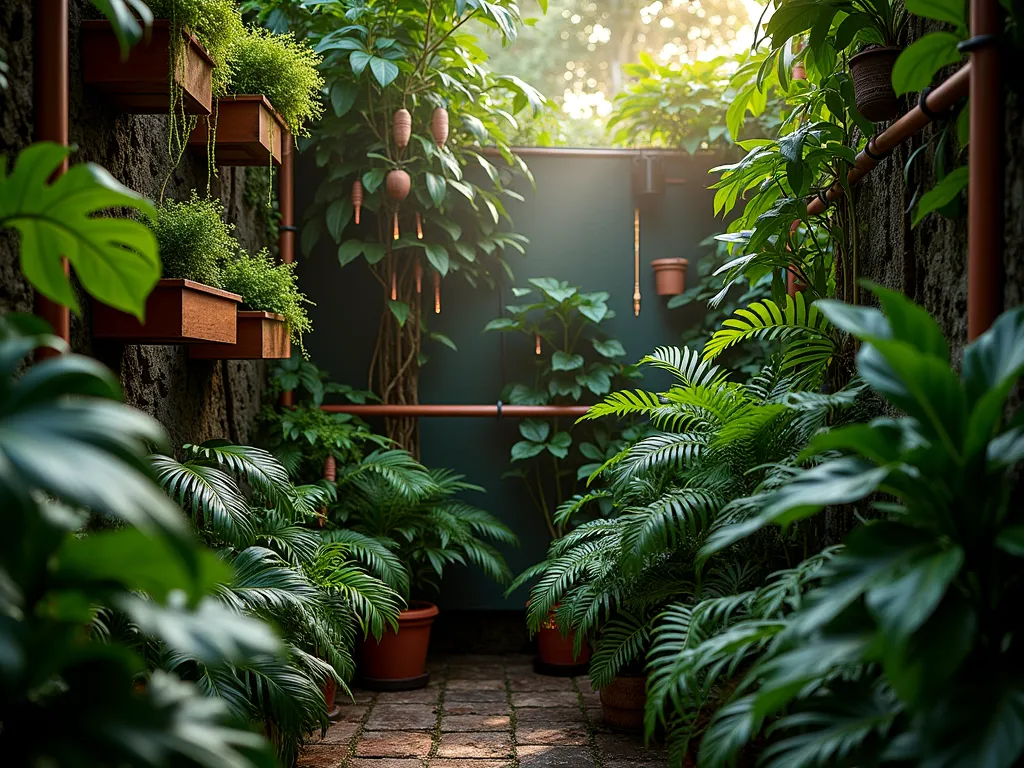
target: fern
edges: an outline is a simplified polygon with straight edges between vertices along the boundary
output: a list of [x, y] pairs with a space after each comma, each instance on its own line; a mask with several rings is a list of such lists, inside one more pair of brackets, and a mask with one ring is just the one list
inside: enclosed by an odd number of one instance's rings
[[772, 301], [767, 299], [737, 310], [733, 316], [723, 322], [723, 327], [714, 334], [704, 347], [703, 356], [705, 361], [713, 360], [725, 350], [747, 339], [758, 338], [773, 341], [789, 341], [799, 337], [809, 337], [813, 339], [829, 339], [831, 326], [822, 314], [813, 305], [808, 307], [801, 293], [797, 293], [795, 298], [787, 295], [785, 305], [781, 307]]
[[624, 667], [643, 658], [650, 639], [650, 633], [646, 624], [624, 610], [604, 626], [589, 668], [590, 679], [594, 688], [603, 688], [610, 684], [612, 680]]
[[704, 386], [711, 386], [724, 380], [726, 373], [717, 366], [705, 360], [695, 351], [687, 348], [665, 347], [658, 347], [655, 351], [641, 360], [641, 364], [648, 364], [652, 366], [669, 372], [683, 385], [687, 387]]

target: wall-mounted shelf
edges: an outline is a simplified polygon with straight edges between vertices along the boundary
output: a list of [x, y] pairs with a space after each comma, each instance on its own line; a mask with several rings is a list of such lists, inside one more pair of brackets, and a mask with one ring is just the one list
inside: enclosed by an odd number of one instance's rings
[[161, 279], [148, 297], [144, 324], [128, 313], [97, 303], [93, 307], [94, 336], [98, 339], [114, 340], [134, 344], [190, 344], [208, 342], [233, 345], [236, 341], [237, 309], [242, 300], [239, 295], [189, 280], [179, 279]]
[[[265, 166], [272, 161], [274, 165], [280, 166], [287, 127], [264, 95], [237, 95], [218, 99], [217, 107], [214, 149], [216, 166]], [[207, 152], [208, 122], [200, 119], [189, 140], [190, 149], [197, 152]]]
[[190, 357], [197, 359], [285, 359], [291, 356], [290, 340], [286, 321], [282, 315], [258, 311], [238, 311], [237, 316], [237, 327], [236, 342], [232, 344], [201, 344], [190, 346], [189, 351]]

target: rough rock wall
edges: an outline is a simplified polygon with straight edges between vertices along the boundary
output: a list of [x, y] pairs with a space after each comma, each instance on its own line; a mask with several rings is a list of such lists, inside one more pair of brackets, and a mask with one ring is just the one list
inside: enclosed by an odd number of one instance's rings
[[[933, 313], [951, 342], [954, 360], [958, 365], [967, 336], [967, 216], [966, 193], [963, 197], [962, 216], [950, 220], [934, 212], [912, 230], [909, 207], [916, 184], [927, 190], [936, 182], [932, 169], [932, 149], [925, 150], [925, 162], [916, 162], [908, 184], [904, 178], [904, 167], [912, 152], [942, 129], [933, 124], [918, 136], [897, 148], [884, 164], [871, 173], [856, 189], [856, 208], [860, 237], [858, 253], [860, 276], [905, 293]], [[1006, 231], [1003, 261], [1006, 278], [1004, 285], [1004, 308], [1015, 306], [1024, 301], [1024, 266], [1020, 259], [1024, 246], [1024, 119], [1017, 94], [1007, 88], [1004, 200]], [[947, 152], [948, 168], [954, 167], [952, 154]], [[862, 301], [871, 301], [870, 294], [864, 294]], [[910, 105], [916, 104], [916, 97], [911, 97]]]
[[[186, 347], [124, 345], [92, 341], [90, 301], [82, 296], [83, 316], [72, 316], [71, 343], [76, 351], [95, 356], [121, 375], [127, 402], [155, 416], [167, 427], [173, 446], [219, 437], [248, 441], [263, 391], [264, 364], [246, 361], [189, 361]], [[70, 144], [79, 146], [71, 162], [96, 162], [126, 186], [156, 200], [171, 165], [167, 147], [168, 118], [161, 116], [123, 114], [98, 94], [87, 91], [82, 84], [79, 31], [82, 18], [95, 13], [87, 0], [70, 0]], [[0, 47], [7, 53], [10, 86], [0, 93], [0, 152], [10, 160], [34, 138], [32, 0], [6, 0], [0, 3]], [[265, 244], [266, 226], [262, 206], [245, 201], [246, 169], [221, 168], [219, 178], [214, 179], [212, 193], [223, 201], [238, 238], [246, 248], [257, 250]], [[31, 311], [34, 292], [21, 276], [17, 262], [16, 237], [4, 232], [0, 236], [0, 312]], [[186, 199], [191, 189], [206, 190], [205, 157], [186, 155], [168, 181], [165, 194], [174, 199]]]

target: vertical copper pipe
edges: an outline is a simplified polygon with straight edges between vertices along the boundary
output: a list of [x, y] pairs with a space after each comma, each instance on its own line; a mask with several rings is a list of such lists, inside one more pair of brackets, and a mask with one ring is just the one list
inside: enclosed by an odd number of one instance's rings
[[[1003, 189], [1004, 107], [997, 42], [994, 38], [971, 53], [970, 96], [970, 121], [968, 213], [968, 339], [973, 340], [989, 328], [1002, 309], [1002, 248], [1004, 240]], [[1002, 30], [1001, 12], [997, 0], [971, 0], [970, 31], [975, 38], [981, 35], [999, 35]]]
[[641, 302], [639, 262], [640, 258], [640, 211], [638, 207], [634, 211], [634, 279], [633, 308], [635, 317], [639, 315]]
[[[34, 38], [33, 45], [34, 70], [35, 140], [53, 142], [68, 146], [69, 57], [68, 52], [68, 0], [35, 0], [33, 15]], [[68, 342], [70, 335], [70, 314], [67, 308], [37, 293], [34, 302], [35, 313], [48, 322], [58, 336]], [[67, 172], [68, 164], [67, 159], [55, 173], [55, 177]], [[64, 273], [69, 274], [68, 260], [63, 259]], [[55, 353], [41, 350], [39, 357], [47, 357]]]
[[[294, 221], [294, 141], [290, 132], [286, 132], [282, 139], [282, 161], [279, 177], [279, 201], [281, 216], [281, 223], [279, 237], [279, 246], [281, 261], [288, 264], [293, 263], [294, 259], [295, 228]], [[284, 407], [292, 407], [294, 400], [293, 392], [289, 390], [281, 393], [279, 404]]]

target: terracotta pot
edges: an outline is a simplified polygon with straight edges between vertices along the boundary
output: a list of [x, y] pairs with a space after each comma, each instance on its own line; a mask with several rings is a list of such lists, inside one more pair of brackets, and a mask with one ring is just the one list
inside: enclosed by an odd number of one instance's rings
[[657, 296], [668, 296], [682, 294], [685, 289], [685, 275], [688, 265], [687, 258], [664, 258], [651, 261], [651, 265], [654, 271]]
[[[215, 118], [210, 118], [211, 128], [216, 119], [214, 148], [215, 164], [219, 166], [267, 166], [269, 162], [280, 166], [283, 146], [288, 131], [284, 121], [273, 108], [268, 99], [262, 95], [234, 95], [218, 99]], [[207, 152], [207, 120], [199, 120], [189, 139], [189, 148], [196, 152]]]
[[611, 684], [599, 691], [604, 722], [610, 728], [629, 731], [639, 731], [643, 729], [647, 676], [620, 676], [614, 678]]
[[850, 61], [850, 71], [854, 84], [856, 107], [865, 118], [874, 122], [891, 120], [898, 115], [900, 104], [892, 86], [892, 72], [894, 64], [902, 49], [894, 47], [876, 47], [867, 49], [856, 55]]
[[406, 171], [399, 169], [388, 171], [385, 182], [387, 195], [390, 199], [397, 201], [405, 200], [411, 189], [411, 179], [409, 175]]
[[428, 602], [410, 601], [409, 609], [402, 611], [399, 617], [399, 629], [397, 633], [390, 628], [386, 629], [379, 642], [372, 637], [362, 642], [362, 684], [372, 690], [407, 690], [424, 687], [430, 679], [425, 669], [432, 623], [439, 612], [437, 606]]
[[442, 107], [437, 107], [432, 114], [431, 127], [431, 133], [436, 145], [441, 149], [445, 146], [449, 133], [449, 115], [446, 109]]
[[285, 359], [291, 356], [290, 340], [285, 317], [278, 314], [259, 311], [237, 311], [237, 325], [236, 340], [234, 344], [197, 344], [190, 347], [189, 354], [193, 359], [219, 359], [223, 360], [236, 359], [256, 360], [265, 359]]
[[551, 621], [552, 626], [542, 626], [537, 635], [538, 654], [541, 662], [546, 665], [561, 667], [575, 667], [584, 666], [589, 663], [591, 654], [589, 645], [584, 641], [579, 656], [574, 656], [574, 639], [572, 635], [563, 636], [557, 626]]
[[392, 134], [394, 142], [398, 148], [403, 149], [408, 146], [411, 136], [412, 120], [411, 115], [408, 110], [401, 108], [394, 113], [392, 125]]
[[145, 311], [145, 321], [141, 323], [132, 315], [98, 303], [94, 304], [93, 318], [95, 338], [114, 340], [138, 344], [188, 344], [206, 342], [221, 344], [235, 344], [237, 336], [236, 323], [237, 308], [241, 301], [240, 296], [193, 281], [181, 279], [162, 279], [148, 296]]
[[[170, 110], [170, 21], [155, 19], [149, 36], [130, 48], [126, 59], [122, 60], [120, 47], [109, 21], [81, 21], [83, 79], [86, 85], [107, 94], [123, 111], [136, 114], [168, 114]], [[178, 56], [173, 80], [181, 89], [181, 105], [187, 114], [210, 115], [212, 110], [212, 73], [215, 63], [194, 37], [185, 33], [185, 43]]]

